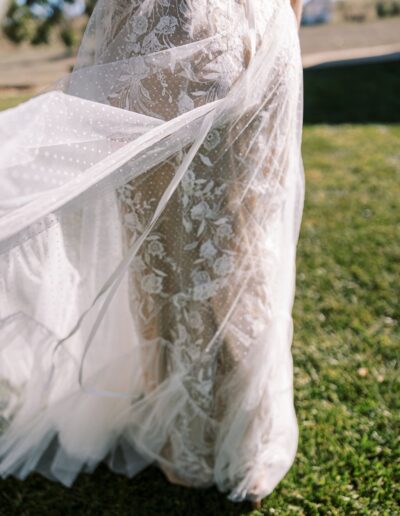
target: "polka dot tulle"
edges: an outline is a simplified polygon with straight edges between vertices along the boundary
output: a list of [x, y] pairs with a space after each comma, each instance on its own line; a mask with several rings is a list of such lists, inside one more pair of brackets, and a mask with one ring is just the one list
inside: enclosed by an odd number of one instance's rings
[[215, 485], [233, 501], [260, 498], [270, 493], [290, 468], [297, 448], [297, 426], [293, 403], [291, 347], [296, 248], [303, 206], [304, 180], [300, 149], [302, 121], [302, 71], [296, 21], [288, 0], [99, 0], [86, 30], [73, 71], [47, 91], [0, 115], [0, 475], [22, 478], [35, 471], [71, 487], [80, 471], [92, 471], [103, 460], [116, 473], [133, 476], [151, 463], [157, 464], [171, 482], [196, 487]]

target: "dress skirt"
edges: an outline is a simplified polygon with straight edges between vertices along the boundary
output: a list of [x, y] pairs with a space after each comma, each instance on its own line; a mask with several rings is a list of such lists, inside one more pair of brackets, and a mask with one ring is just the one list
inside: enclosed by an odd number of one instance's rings
[[302, 69], [296, 20], [288, 0], [99, 0], [86, 30], [73, 72], [45, 93], [0, 114], [0, 475], [22, 478], [35, 471], [71, 487], [81, 471], [91, 472], [103, 461], [115, 472], [132, 477], [151, 463], [158, 465], [171, 482], [196, 487], [216, 486], [234, 502], [268, 495], [291, 467], [296, 454], [298, 432], [293, 400], [292, 344], [296, 249], [304, 201], [304, 178], [301, 155], [302, 107]]

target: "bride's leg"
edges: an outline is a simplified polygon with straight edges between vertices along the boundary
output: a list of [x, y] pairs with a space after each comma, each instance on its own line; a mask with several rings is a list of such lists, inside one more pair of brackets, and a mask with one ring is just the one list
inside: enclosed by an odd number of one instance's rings
[[[213, 407], [213, 377], [216, 364], [211, 354], [200, 360], [201, 350], [215, 333], [214, 312], [202, 298], [201, 274], [197, 274], [198, 291], [194, 292], [192, 288], [195, 263], [199, 256], [199, 250], [184, 248], [193, 241], [194, 233], [185, 231], [183, 203], [184, 189], [179, 187], [166, 206], [157, 224], [145, 240], [133, 262], [130, 271], [131, 301], [132, 313], [136, 320], [143, 340], [142, 351], [142, 364], [138, 367], [144, 374], [144, 391], [149, 393], [163, 382], [178, 375], [180, 383], [177, 387], [185, 400], [179, 414], [174, 419], [167, 432], [168, 437], [160, 453], [159, 465], [171, 482], [187, 485], [207, 486], [212, 484], [214, 429], [211, 418]], [[177, 167], [177, 162], [172, 158], [170, 162], [164, 163], [151, 175], [137, 183], [125, 186], [121, 204], [127, 241], [137, 238], [148, 220], [142, 210], [144, 206], [152, 204], [151, 212]]]

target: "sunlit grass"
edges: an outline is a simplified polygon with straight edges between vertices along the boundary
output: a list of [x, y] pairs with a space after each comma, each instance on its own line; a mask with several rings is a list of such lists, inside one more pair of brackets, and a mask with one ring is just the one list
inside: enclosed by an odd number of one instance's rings
[[307, 181], [307, 191], [304, 216], [298, 251], [298, 271], [295, 309], [295, 338], [293, 349], [295, 368], [296, 404], [300, 428], [300, 444], [296, 463], [286, 479], [277, 490], [265, 503], [265, 507], [274, 508], [281, 514], [398, 514], [399, 479], [398, 458], [398, 411], [399, 386], [397, 369], [400, 338], [398, 312], [400, 277], [400, 208], [398, 195], [400, 180], [400, 126], [315, 126], [305, 128], [303, 149]]
[[24, 95], [8, 96], [0, 95], [0, 111], [17, 106], [19, 104], [24, 101], [29, 99], [32, 95], [26, 94]]

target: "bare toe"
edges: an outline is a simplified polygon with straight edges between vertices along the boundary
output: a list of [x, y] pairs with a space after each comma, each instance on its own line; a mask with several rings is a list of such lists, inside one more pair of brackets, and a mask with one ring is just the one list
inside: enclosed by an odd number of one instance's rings
[[260, 498], [259, 500], [254, 500], [251, 502], [253, 509], [260, 509], [262, 505], [261, 502]]

